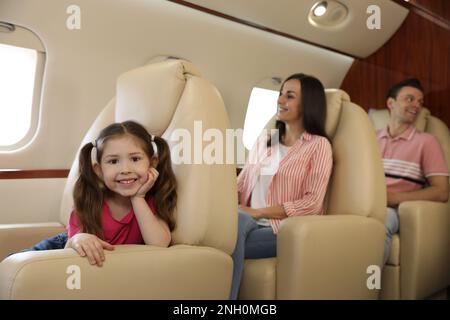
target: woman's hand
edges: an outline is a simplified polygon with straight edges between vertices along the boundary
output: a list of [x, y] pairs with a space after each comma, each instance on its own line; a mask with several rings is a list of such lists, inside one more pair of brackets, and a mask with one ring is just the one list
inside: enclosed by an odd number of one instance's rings
[[66, 247], [67, 248], [69, 247], [74, 249], [79, 255], [83, 257], [87, 256], [88, 260], [91, 265], [97, 265], [100, 267], [102, 266], [105, 259], [103, 249], [110, 250], [114, 250], [114, 246], [102, 240], [96, 236], [91, 234], [85, 233], [78, 233], [68, 240]]
[[259, 219], [262, 218], [262, 212], [260, 210], [251, 208], [252, 207], [242, 206], [240, 204], [239, 209], [240, 209], [248, 214], [255, 219]]
[[157, 179], [159, 175], [159, 173], [155, 168], [151, 167], [150, 167], [148, 171], [148, 176], [146, 181], [138, 190], [134, 196], [135, 197], [139, 197], [144, 198], [146, 194], [152, 187]]

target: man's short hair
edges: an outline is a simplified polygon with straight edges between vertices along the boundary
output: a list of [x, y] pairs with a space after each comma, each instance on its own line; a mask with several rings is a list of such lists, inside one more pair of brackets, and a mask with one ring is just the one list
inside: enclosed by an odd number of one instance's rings
[[417, 78], [411, 78], [404, 80], [396, 84], [389, 89], [386, 99], [391, 98], [396, 99], [399, 91], [404, 87], [413, 87], [423, 92], [423, 88], [420, 82]]

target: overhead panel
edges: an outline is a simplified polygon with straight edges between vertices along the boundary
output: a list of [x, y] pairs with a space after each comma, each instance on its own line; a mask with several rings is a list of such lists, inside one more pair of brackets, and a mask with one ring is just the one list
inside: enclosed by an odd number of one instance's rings
[[[187, 2], [231, 16], [257, 26], [266, 28], [325, 47], [356, 57], [363, 58], [368, 56], [384, 45], [402, 24], [409, 11], [404, 7], [390, 0], [332, 0], [326, 1], [312, 0], [189, 0], [180, 2]], [[312, 9], [323, 2], [328, 8], [328, 12], [323, 16], [315, 20], [311, 18]]]

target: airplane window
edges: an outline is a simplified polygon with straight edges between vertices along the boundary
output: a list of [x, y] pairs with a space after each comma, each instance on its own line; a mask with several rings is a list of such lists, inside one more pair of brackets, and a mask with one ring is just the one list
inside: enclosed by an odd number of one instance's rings
[[277, 112], [277, 100], [279, 95], [279, 91], [272, 90], [255, 87], [252, 91], [249, 102], [245, 119], [243, 135], [243, 142], [246, 149], [250, 150], [260, 134], [267, 124]]
[[1, 44], [0, 45], [0, 70], [3, 70], [0, 74], [0, 145], [4, 146], [13, 145], [22, 139], [26, 134], [30, 126], [32, 102], [37, 59], [37, 54], [36, 50]]
[[36, 132], [38, 124], [42, 79], [44, 70], [45, 60], [45, 50], [43, 45], [39, 38], [29, 30], [25, 28], [2, 22], [0, 22], [0, 136], [0, 152], [7, 151], [13, 151], [23, 147], [30, 142]]

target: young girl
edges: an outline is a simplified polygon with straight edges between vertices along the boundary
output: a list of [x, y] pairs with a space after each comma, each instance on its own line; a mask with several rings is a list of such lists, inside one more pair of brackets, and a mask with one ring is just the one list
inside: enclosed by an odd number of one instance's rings
[[[101, 266], [105, 258], [103, 249], [113, 250], [115, 244], [146, 244], [167, 247], [171, 240], [171, 231], [176, 227], [173, 215], [177, 201], [176, 180], [171, 167], [170, 150], [165, 140], [159, 137], [149, 135], [144, 127], [133, 121], [112, 124], [101, 131], [97, 139], [83, 146], [79, 158], [79, 177], [74, 187], [74, 209], [71, 214], [67, 229], [68, 239], [64, 248], [72, 248], [78, 252], [80, 256], [86, 256], [91, 264]], [[54, 241], [52, 248], [57, 248], [64, 239], [64, 234], [44, 241], [48, 246], [40, 244], [34, 247], [35, 250], [49, 249], [48, 244]]]

